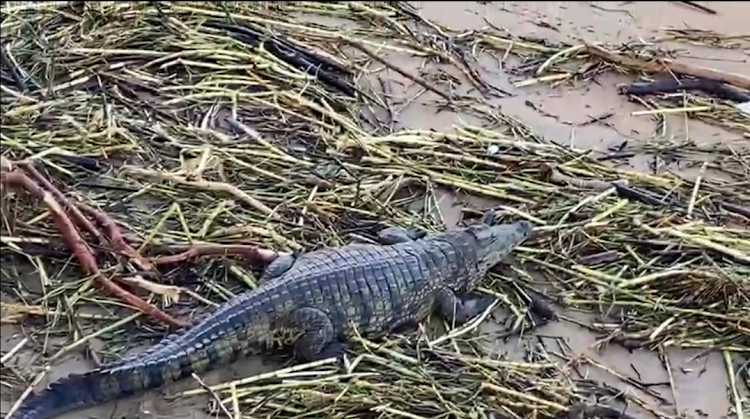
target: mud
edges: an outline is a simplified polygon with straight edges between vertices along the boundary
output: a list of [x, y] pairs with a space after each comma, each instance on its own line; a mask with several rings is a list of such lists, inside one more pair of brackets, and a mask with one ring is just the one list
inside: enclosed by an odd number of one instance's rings
[[[490, 22], [513, 33], [567, 42], [586, 41], [624, 42], [639, 37], [655, 36], [663, 27], [714, 30], [724, 34], [747, 33], [747, 18], [750, 14], [750, 2], [704, 2], [717, 11], [718, 15], [710, 15], [675, 2], [486, 2], [413, 2], [425, 17], [455, 29], [463, 30], [480, 29]], [[597, 351], [594, 346], [599, 337], [570, 321], [563, 320], [542, 327], [522, 340], [498, 341], [495, 346], [498, 353], [513, 357], [521, 357], [527, 346], [544, 342], [556, 345], [550, 337], [560, 337], [568, 344], [567, 357], [588, 356], [615, 372], [648, 385], [650, 396], [599, 368], [575, 369], [583, 377], [605, 381], [625, 393], [635, 393], [649, 401], [651, 409], [668, 417], [703, 418], [717, 419], [728, 417], [730, 405], [725, 368], [720, 355], [714, 353], [707, 355], [698, 350], [669, 350], [665, 353], [672, 371], [673, 391], [663, 361], [658, 354], [643, 349], [630, 351], [616, 345], [606, 346]], [[512, 93], [514, 97], [496, 100], [503, 112], [524, 122], [539, 134], [553, 141], [602, 153], [624, 141], [634, 142], [647, 141], [659, 128], [656, 121], [647, 116], [631, 116], [631, 112], [643, 110], [641, 106], [628, 102], [616, 93], [616, 84], [634, 81], [631, 76], [607, 76], [570, 86], [553, 89], [544, 87], [514, 88], [510, 79], [495, 62], [487, 62], [484, 76], [493, 84]], [[83, 417], [144, 419], [148, 418], [203, 419], [214, 417], [204, 413], [207, 399], [170, 401], [163, 396], [198, 386], [194, 381], [187, 380], [162, 391], [63, 416], [59, 419], [70, 419]], [[688, 61], [740, 73], [750, 73], [750, 51], [709, 49], [683, 45], [683, 58]], [[471, 117], [443, 112], [436, 116], [434, 108], [414, 103], [401, 113], [395, 127], [449, 130], [460, 121], [473, 122]], [[699, 142], [716, 142], [736, 140], [739, 136], [681, 116], [669, 117], [663, 136], [675, 139], [690, 138]], [[257, 374], [273, 367], [254, 358], [202, 376], [204, 382], [211, 383]], [[79, 355], [58, 364], [45, 381], [88, 369], [93, 366]], [[460, 220], [460, 210], [456, 197], [443, 193], [440, 205], [446, 224], [450, 227]], [[9, 326], [2, 326], [2, 352], [10, 350], [18, 341], [17, 330]], [[631, 167], [640, 170], [652, 170], [649, 157], [637, 156], [628, 161]], [[489, 322], [482, 327], [490, 340], [499, 327]], [[591, 319], [580, 313], [563, 313], [565, 318], [574, 318], [586, 323]], [[407, 100], [407, 93], [394, 88], [395, 101]], [[598, 122], [586, 124], [593, 118], [611, 113], [610, 117]], [[24, 353], [13, 361], [22, 367], [26, 358]], [[10, 403], [3, 399], [2, 412], [8, 411]]]

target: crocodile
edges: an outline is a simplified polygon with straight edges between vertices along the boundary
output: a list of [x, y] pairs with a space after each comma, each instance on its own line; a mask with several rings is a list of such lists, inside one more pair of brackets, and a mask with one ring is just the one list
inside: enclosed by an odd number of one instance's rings
[[308, 362], [335, 357], [340, 366], [353, 333], [374, 339], [413, 327], [434, 312], [453, 324], [462, 324], [489, 308], [495, 298], [475, 291], [489, 269], [500, 262], [531, 234], [533, 226], [527, 221], [496, 225], [491, 224], [494, 214], [488, 212], [479, 223], [460, 228], [434, 233], [396, 227], [383, 228], [374, 243], [353, 243], [339, 247], [324, 248], [295, 256], [279, 256], [265, 267], [256, 288], [235, 297], [192, 326], [169, 335], [151, 349], [82, 374], [72, 374], [51, 384], [45, 389], [27, 398], [13, 417], [20, 419], [50, 419], [63, 413], [138, 394], [231, 363], [256, 351], [280, 343], [293, 349], [296, 360]]

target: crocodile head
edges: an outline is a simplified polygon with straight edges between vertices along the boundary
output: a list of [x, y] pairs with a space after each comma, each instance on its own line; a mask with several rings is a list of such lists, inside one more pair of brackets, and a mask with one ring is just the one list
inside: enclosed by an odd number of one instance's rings
[[521, 221], [510, 224], [493, 225], [486, 223], [471, 226], [466, 230], [472, 235], [475, 240], [475, 252], [480, 270], [482, 273], [486, 272], [501, 261], [512, 252], [515, 247], [526, 240], [531, 234], [533, 230], [533, 225], [526, 221]]

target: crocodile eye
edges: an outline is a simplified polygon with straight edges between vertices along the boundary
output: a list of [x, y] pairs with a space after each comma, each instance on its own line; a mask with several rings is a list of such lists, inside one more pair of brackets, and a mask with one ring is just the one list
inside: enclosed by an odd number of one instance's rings
[[489, 210], [485, 212], [481, 218], [480, 222], [483, 224], [488, 225], [492, 225], [494, 221], [496, 216], [496, 212], [493, 210]]
[[465, 231], [472, 235], [477, 241], [485, 240], [488, 238], [487, 233], [489, 226], [481, 224], [473, 225], [466, 228]]

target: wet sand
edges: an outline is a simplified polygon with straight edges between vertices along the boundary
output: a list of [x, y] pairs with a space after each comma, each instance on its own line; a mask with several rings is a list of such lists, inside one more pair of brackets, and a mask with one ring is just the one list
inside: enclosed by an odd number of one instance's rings
[[[619, 42], [656, 35], [660, 28], [694, 28], [717, 31], [724, 34], [748, 33], [747, 18], [750, 14], [750, 2], [704, 2], [719, 13], [712, 15], [672, 2], [491, 2], [484, 4], [473, 2], [413, 2], [426, 18], [458, 30], [479, 29], [487, 24], [484, 19], [517, 35], [527, 35], [568, 42], [585, 41]], [[637, 394], [650, 402], [653, 409], [666, 417], [703, 418], [717, 419], [727, 417], [731, 407], [724, 364], [719, 354], [704, 355], [701, 351], [671, 349], [665, 352], [671, 367], [674, 395], [669, 384], [670, 378], [658, 354], [642, 349], [630, 351], [616, 345], [605, 346], [598, 350], [593, 347], [598, 338], [581, 326], [562, 320], [542, 327], [523, 339], [496, 343], [497, 352], [512, 357], [522, 356], [525, 346], [532, 345], [544, 336], [560, 336], [568, 343], [570, 357], [588, 356], [620, 374], [650, 385], [651, 396], [600, 369], [582, 368], [577, 371], [588, 378], [605, 381], [624, 392]], [[631, 116], [631, 112], [643, 110], [641, 106], [628, 102], [616, 93], [616, 84], [634, 81], [632, 76], [600, 76], [595, 84], [589, 81], [554, 89], [546, 87], [514, 88], [510, 77], [489, 63], [484, 75], [491, 83], [513, 93], [514, 97], [495, 100], [506, 114], [517, 118], [548, 139], [560, 143], [601, 152], [626, 140], [630, 142], [647, 141], [657, 130], [656, 121], [647, 116]], [[159, 392], [63, 416], [62, 419], [86, 417], [144, 419], [148, 418], [201, 419], [212, 417], [202, 412], [206, 405], [206, 398], [169, 401], [162, 396], [197, 386], [195, 382], [187, 380]], [[737, 73], [750, 73], [750, 51], [730, 51], [683, 46], [685, 60]], [[669, 117], [665, 136], [676, 139], [690, 138], [700, 142], [714, 142], [734, 140], [740, 136], [680, 116]], [[443, 112], [436, 118], [434, 109], [416, 103], [401, 114], [399, 127], [448, 130], [461, 120], [471, 122], [471, 117]], [[208, 384], [251, 375], [274, 368], [256, 359], [250, 359], [202, 377]], [[46, 382], [73, 372], [83, 372], [93, 367], [79, 355], [64, 362], [48, 374]], [[460, 215], [455, 196], [444, 193], [441, 207], [448, 226], [457, 223]], [[8, 351], [19, 340], [12, 335], [18, 330], [8, 326], [2, 326], [2, 351]], [[638, 156], [630, 159], [630, 166], [640, 170], [649, 170], [647, 157]], [[606, 120], [590, 124], [583, 124], [592, 118], [606, 113], [613, 113]], [[499, 328], [488, 321], [481, 329], [490, 335]], [[563, 316], [589, 321], [588, 316], [570, 311]], [[395, 96], [408, 97], [407, 92], [394, 91]], [[7, 400], [3, 400], [3, 412], [10, 407]], [[24, 356], [19, 356], [15, 362], [23, 364]]]

